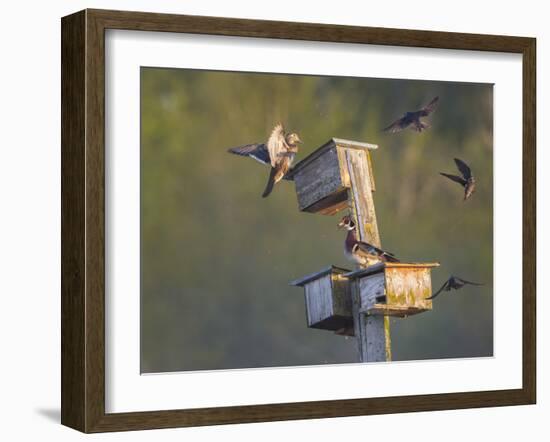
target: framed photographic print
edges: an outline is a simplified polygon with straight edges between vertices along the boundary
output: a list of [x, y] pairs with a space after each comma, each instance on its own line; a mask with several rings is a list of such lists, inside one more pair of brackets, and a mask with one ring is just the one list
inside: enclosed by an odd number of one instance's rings
[[535, 302], [535, 40], [531, 38], [96, 10], [87, 10], [62, 18], [62, 423], [85, 432], [96, 432], [529, 404], [536, 399]]

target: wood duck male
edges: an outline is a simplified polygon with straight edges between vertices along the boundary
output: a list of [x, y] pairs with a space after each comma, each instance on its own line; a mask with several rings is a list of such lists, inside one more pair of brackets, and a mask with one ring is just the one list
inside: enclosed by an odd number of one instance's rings
[[262, 195], [265, 198], [273, 191], [273, 186], [283, 178], [290, 168], [295, 156], [298, 151], [298, 144], [303, 143], [297, 133], [285, 133], [283, 125], [279, 123], [273, 129], [267, 143], [258, 143], [246, 145], [229, 149], [229, 153], [250, 157], [266, 165], [271, 165], [270, 173], [266, 187]]
[[343, 217], [338, 225], [339, 228], [344, 228], [348, 231], [344, 245], [344, 251], [346, 258], [361, 266], [368, 266], [380, 262], [400, 262], [392, 253], [384, 251], [366, 242], [360, 241], [357, 239], [356, 232], [356, 228], [355, 224], [349, 215]]

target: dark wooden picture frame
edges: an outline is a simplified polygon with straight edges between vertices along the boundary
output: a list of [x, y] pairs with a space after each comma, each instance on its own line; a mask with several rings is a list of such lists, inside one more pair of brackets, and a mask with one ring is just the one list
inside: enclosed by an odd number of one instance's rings
[[[98, 10], [86, 10], [62, 18], [62, 367], [62, 424], [86, 432], [98, 432], [347, 416], [528, 404], [535, 403], [536, 395], [536, 152], [536, 40], [532, 38], [314, 24]], [[282, 39], [501, 52], [522, 54], [523, 60], [523, 304], [522, 345], [523, 384], [519, 389], [291, 403], [124, 413], [105, 413], [105, 78], [105, 33], [107, 29], [152, 31]]]

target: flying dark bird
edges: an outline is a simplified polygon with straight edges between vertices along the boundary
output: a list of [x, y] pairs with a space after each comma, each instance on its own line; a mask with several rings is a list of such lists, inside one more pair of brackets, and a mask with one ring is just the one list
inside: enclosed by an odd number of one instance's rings
[[297, 133], [285, 133], [283, 126], [279, 122], [272, 131], [267, 143], [256, 143], [228, 149], [228, 152], [239, 155], [251, 157], [263, 164], [271, 166], [269, 178], [262, 197], [266, 197], [273, 191], [273, 186], [283, 178], [290, 168], [295, 156], [298, 151], [298, 144], [303, 143]]
[[431, 296], [425, 299], [431, 300], [436, 297], [443, 291], [451, 291], [452, 289], [456, 290], [460, 289], [466, 285], [482, 286], [484, 284], [469, 281], [459, 278], [455, 276], [451, 276], [442, 286], [438, 291]]
[[392, 253], [384, 251], [366, 242], [357, 240], [357, 237], [355, 231], [356, 227], [355, 224], [349, 215], [343, 217], [338, 225], [339, 228], [344, 228], [348, 231], [344, 245], [344, 252], [347, 259], [363, 266], [367, 266], [381, 261], [384, 262], [400, 262]]
[[409, 127], [413, 130], [420, 132], [430, 127], [429, 123], [420, 120], [421, 118], [429, 116], [435, 109], [439, 100], [437, 95], [430, 103], [420, 110], [412, 112], [406, 112], [403, 117], [397, 120], [383, 130], [384, 132], [395, 133], [403, 130]]
[[455, 158], [454, 161], [462, 176], [462, 177], [456, 175], [448, 174], [440, 172], [441, 175], [446, 177], [458, 183], [464, 187], [464, 200], [466, 200], [475, 192], [476, 182], [470, 168], [466, 163], [459, 159]]

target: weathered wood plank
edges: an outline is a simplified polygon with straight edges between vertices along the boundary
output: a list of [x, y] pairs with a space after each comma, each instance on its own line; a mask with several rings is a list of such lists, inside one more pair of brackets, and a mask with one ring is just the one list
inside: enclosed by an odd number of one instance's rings
[[427, 299], [431, 294], [431, 269], [439, 265], [438, 263], [380, 263], [367, 268], [344, 274], [343, 276], [359, 281], [361, 293], [361, 312], [372, 315], [385, 315], [399, 317], [411, 316], [432, 309], [432, 301]]
[[348, 278], [344, 277], [340, 274], [332, 274], [332, 281], [333, 315], [345, 318], [348, 324], [352, 324], [352, 306], [350, 284]]
[[295, 286], [303, 286], [310, 281], [315, 280], [323, 276], [331, 273], [340, 274], [344, 274], [349, 272], [349, 270], [339, 267], [331, 265], [331, 266], [326, 267], [317, 272], [312, 273], [305, 276], [292, 281], [288, 284]]
[[346, 149], [345, 154], [351, 186], [350, 191], [352, 213], [357, 223], [359, 238], [376, 246], [381, 248], [379, 233], [376, 220], [376, 216], [372, 191], [370, 173], [366, 152], [360, 150], [350, 149]]
[[374, 275], [358, 279], [360, 291], [361, 304], [360, 309], [361, 312], [366, 313], [376, 304], [386, 302], [386, 280], [384, 272], [382, 272]]
[[341, 181], [343, 186], [350, 190], [351, 184], [346, 156], [346, 149], [341, 146], [337, 146], [337, 152], [340, 171]]
[[317, 289], [319, 290], [318, 300], [319, 314], [326, 318], [333, 316], [333, 312], [332, 289], [331, 277], [332, 276], [328, 275], [323, 278], [317, 281], [318, 285]]
[[359, 280], [355, 280], [350, 283], [352, 294], [354, 331], [357, 342], [358, 354], [360, 362], [383, 362], [391, 360], [391, 342], [389, 318], [385, 316], [371, 315], [366, 314], [361, 311], [361, 290]]
[[[349, 170], [347, 162], [346, 152], [353, 149], [352, 147], [348, 147], [343, 144], [337, 144], [337, 150], [340, 168], [341, 179], [342, 183], [346, 188], [351, 189], [351, 185], [352, 186], [349, 174]], [[363, 152], [367, 159], [368, 171], [368, 175], [370, 183], [371, 190], [374, 192], [376, 189], [372, 163], [371, 156], [369, 150], [365, 150], [355, 149]]]
[[320, 271], [291, 282], [292, 285], [300, 286], [304, 287], [304, 291], [306, 311], [306, 316], [308, 327], [335, 331], [344, 328], [349, 328], [352, 323], [351, 298], [349, 290], [349, 280], [341, 275], [349, 271], [335, 266], [330, 266]]
[[294, 178], [300, 210], [304, 210], [323, 199], [333, 194], [344, 190], [340, 177], [340, 173], [336, 148], [332, 147], [310, 162], [307, 167], [302, 169], [295, 173]]
[[388, 316], [370, 315], [362, 315], [365, 317], [366, 338], [367, 342], [366, 347], [366, 361], [371, 362], [380, 362], [391, 361], [391, 343], [390, 324]]
[[[345, 161], [350, 188], [348, 192], [350, 211], [358, 227], [358, 235], [361, 240], [366, 241], [381, 248], [372, 192], [374, 182], [368, 160], [368, 151], [341, 147]], [[389, 320], [383, 317], [371, 316], [364, 312], [362, 308], [361, 289], [359, 281], [355, 280], [351, 283], [352, 291], [352, 300], [354, 328], [360, 359], [363, 362], [391, 361], [391, 344]]]
[[432, 292], [431, 281], [430, 268], [385, 268], [387, 304], [396, 307], [408, 307], [414, 309], [432, 310], [432, 301], [425, 298], [430, 297]]
[[372, 193], [376, 191], [376, 189], [374, 176], [374, 172], [372, 162], [372, 158], [370, 152], [366, 151], [365, 153], [367, 158], [369, 175]]

